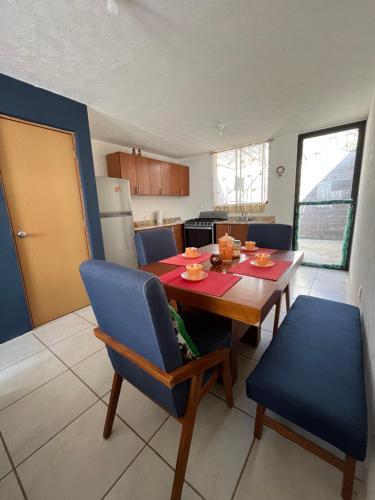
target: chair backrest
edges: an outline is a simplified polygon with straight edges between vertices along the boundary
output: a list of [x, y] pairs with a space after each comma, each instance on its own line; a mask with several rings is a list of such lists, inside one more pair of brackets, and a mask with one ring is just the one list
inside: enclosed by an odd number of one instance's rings
[[293, 230], [292, 226], [284, 224], [270, 224], [254, 223], [256, 224], [249, 224], [247, 238], [251, 241], [255, 241], [258, 247], [269, 248], [273, 248], [281, 250], [290, 250], [292, 245], [292, 238]]
[[156, 228], [158, 229], [141, 230], [136, 232], [134, 237], [136, 249], [137, 252], [139, 265], [144, 265], [176, 255], [178, 253], [173, 231], [169, 228]]
[[[80, 268], [81, 275], [84, 283], [100, 328], [109, 336], [147, 359], [164, 371], [169, 372], [179, 367], [183, 364], [172, 322], [164, 289], [159, 279], [152, 274], [111, 263], [97, 260], [92, 260], [83, 263]], [[187, 384], [180, 384], [171, 390], [166, 387], [112, 349], [107, 347], [108, 353], [115, 371], [164, 408], [173, 415], [180, 416], [184, 413], [187, 395]]]

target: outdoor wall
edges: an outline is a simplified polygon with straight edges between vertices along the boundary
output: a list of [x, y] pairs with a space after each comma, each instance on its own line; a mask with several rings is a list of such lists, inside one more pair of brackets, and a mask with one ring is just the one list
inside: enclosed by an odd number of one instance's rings
[[375, 216], [375, 95], [370, 107], [367, 125], [357, 209], [355, 229], [354, 234], [350, 270], [353, 296], [358, 298], [358, 291], [362, 288], [361, 297], [359, 303], [362, 315], [365, 341], [365, 353], [367, 366], [366, 373], [368, 392], [369, 437], [369, 448], [367, 462], [367, 468], [368, 489], [367, 496], [368, 500], [375, 498], [375, 306]]

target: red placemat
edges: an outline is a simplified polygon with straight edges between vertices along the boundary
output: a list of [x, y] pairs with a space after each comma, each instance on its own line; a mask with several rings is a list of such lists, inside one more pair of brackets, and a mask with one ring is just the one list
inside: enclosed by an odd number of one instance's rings
[[182, 269], [179, 268], [159, 276], [162, 283], [172, 286], [188, 290], [220, 297], [225, 293], [236, 283], [241, 279], [241, 277], [215, 272], [208, 272], [208, 277], [202, 281], [194, 282], [187, 281], [181, 277]]
[[228, 272], [233, 273], [259, 278], [277, 281], [286, 270], [292, 263], [291, 261], [274, 261], [277, 263], [273, 266], [268, 268], [262, 268], [254, 266], [250, 263], [250, 258], [241, 263], [234, 266], [229, 269], [228, 268]]
[[199, 257], [193, 258], [187, 258], [182, 256], [182, 254], [177, 255], [160, 261], [160, 262], [168, 264], [183, 266], [185, 266], [189, 264], [200, 263], [204, 262], [205, 261], [210, 259], [211, 253], [205, 252], [206, 253], [202, 253]]
[[266, 253], [270, 255], [277, 252], [279, 251], [277, 249], [261, 248], [260, 247], [255, 250], [253, 250], [249, 251], [244, 248], [246, 247], [241, 247], [241, 253], [246, 254], [253, 255], [256, 253]]

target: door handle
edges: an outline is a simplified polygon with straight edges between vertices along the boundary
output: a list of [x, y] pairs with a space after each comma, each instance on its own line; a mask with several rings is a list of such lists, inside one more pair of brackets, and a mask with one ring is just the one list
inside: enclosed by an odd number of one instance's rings
[[29, 236], [31, 235], [23, 231], [19, 231], [18, 233], [17, 231], [17, 237], [21, 239], [26, 238], [28, 236]]

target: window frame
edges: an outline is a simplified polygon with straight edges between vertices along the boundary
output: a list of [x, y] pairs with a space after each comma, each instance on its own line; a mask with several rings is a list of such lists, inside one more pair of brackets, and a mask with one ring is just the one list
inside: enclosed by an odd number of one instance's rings
[[[212, 152], [213, 194], [213, 202], [214, 207], [227, 207], [229, 212], [232, 207], [239, 208], [241, 212], [241, 207], [245, 208], [258, 207], [260, 211], [264, 211], [264, 207], [268, 204], [269, 182], [270, 159], [271, 145], [272, 140], [266, 140], [253, 143], [249, 143], [227, 148]], [[262, 168], [261, 193], [261, 200], [259, 201], [243, 202], [243, 191], [234, 188], [235, 194], [235, 203], [227, 203], [219, 204], [217, 199], [218, 187], [219, 182], [217, 172], [217, 155], [225, 152], [234, 151], [236, 164], [235, 171], [235, 178], [241, 178], [242, 162], [241, 154], [243, 149], [260, 145], [267, 145], [267, 166]]]

